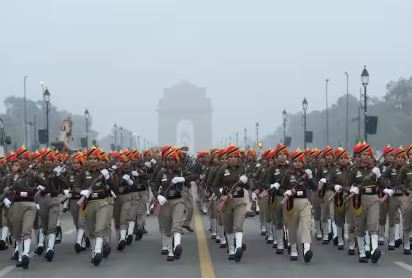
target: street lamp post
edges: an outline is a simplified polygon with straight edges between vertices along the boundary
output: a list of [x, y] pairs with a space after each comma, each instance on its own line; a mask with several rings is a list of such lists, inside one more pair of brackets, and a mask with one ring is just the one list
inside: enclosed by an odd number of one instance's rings
[[124, 148], [123, 147], [123, 127], [120, 127], [120, 149]]
[[329, 145], [329, 125], [328, 108], [328, 85], [329, 79], [326, 79], [325, 83], [326, 85], [326, 144]]
[[304, 100], [302, 102], [302, 106], [304, 114], [303, 117], [304, 134], [304, 150], [306, 150], [306, 113], [308, 106], [308, 102], [306, 98], [304, 98]]
[[86, 147], [87, 149], [89, 145], [88, 144], [88, 140], [89, 124], [89, 116], [90, 116], [88, 111], [87, 108], [86, 108], [84, 116], [85, 118], [85, 128], [86, 132], [85, 130], [86, 134]]
[[349, 77], [347, 72], [345, 72], [347, 84], [346, 89], [347, 93], [346, 91], [346, 134], [345, 145], [345, 149], [348, 150], [348, 131], [349, 113], [349, 100], [348, 102], [349, 97], [349, 93], [348, 89], [349, 83]]
[[117, 147], [117, 124], [114, 124], [114, 135], [115, 133], [114, 138], [115, 150], [116, 152], [118, 148]]
[[283, 121], [283, 144], [285, 144], [286, 140], [286, 123], [287, 113], [285, 108], [282, 113]]
[[44, 92], [43, 95], [43, 99], [46, 105], [46, 121], [47, 139], [47, 146], [49, 146], [49, 107], [50, 97], [50, 93], [47, 87], [46, 87]]
[[257, 121], [256, 126], [256, 145], [258, 148], [259, 142], [259, 124]]
[[27, 76], [24, 76], [24, 119], [25, 137], [25, 145], [27, 149], [28, 142], [27, 137], [28, 139], [27, 130], [27, 107], [26, 90], [26, 84]]
[[247, 130], [245, 127], [244, 132], [244, 147], [246, 151], [247, 148]]
[[366, 68], [366, 64], [361, 74], [361, 78], [362, 84], [364, 88], [364, 139], [367, 143], [367, 86], [369, 82], [369, 74]]

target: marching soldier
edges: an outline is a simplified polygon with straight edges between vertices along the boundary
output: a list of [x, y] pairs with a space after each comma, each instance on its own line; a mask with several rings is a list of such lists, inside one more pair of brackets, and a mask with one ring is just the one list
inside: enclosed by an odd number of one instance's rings
[[398, 178], [399, 187], [404, 193], [403, 199], [401, 205], [403, 221], [403, 229], [404, 241], [403, 246], [405, 255], [411, 255], [411, 241], [410, 237], [412, 229], [412, 143], [406, 147], [405, 152], [408, 158], [408, 163], [403, 166], [399, 174], [399, 180]]
[[272, 221], [274, 232], [275, 239], [274, 240], [277, 255], [278, 254], [283, 254], [284, 248], [284, 240], [283, 242], [284, 234], [283, 207], [280, 203], [283, 197], [283, 191], [279, 190], [281, 181], [288, 170], [289, 166], [287, 161], [289, 156], [288, 152], [288, 148], [282, 144], [278, 144], [275, 149], [268, 154], [269, 158], [273, 156], [274, 164], [269, 167], [265, 180], [266, 189], [269, 197], [268, 201], [268, 205]]
[[185, 218], [185, 203], [182, 192], [184, 187], [188, 187], [184, 184], [190, 184], [190, 181], [185, 178], [186, 174], [179, 167], [180, 157], [176, 149], [170, 148], [163, 152], [164, 167], [165, 169], [160, 171], [157, 176], [155, 184], [155, 190], [157, 194], [156, 198], [160, 207], [158, 218], [159, 222], [159, 229], [166, 240], [162, 244], [162, 250], [165, 242], [167, 244], [167, 261], [173, 261], [181, 257], [183, 250], [181, 243], [181, 237], [183, 233], [183, 225]]
[[30, 156], [29, 151], [22, 148], [17, 154], [8, 156], [8, 160], [11, 164], [11, 172], [2, 182], [2, 189], [7, 194], [3, 201], [7, 209], [11, 206], [11, 198], [13, 203], [12, 208], [12, 232], [13, 236], [16, 241], [16, 246], [18, 250], [18, 261], [16, 265], [18, 267], [23, 267], [23, 269], [27, 269], [30, 261], [29, 258], [33, 226], [36, 215], [37, 208], [34, 200], [34, 196], [37, 190], [35, 185], [46, 185], [46, 181], [34, 173], [28, 166]]
[[[336, 164], [330, 171], [329, 175], [328, 180], [335, 193], [330, 199], [334, 203], [335, 209], [335, 219], [337, 230], [338, 250], [344, 250], [344, 239], [343, 241], [345, 219], [349, 226], [354, 232], [354, 219], [351, 209], [346, 209], [346, 205], [344, 202], [344, 198], [346, 198], [349, 193], [349, 188], [342, 188], [346, 186], [346, 178], [350, 172], [349, 159], [350, 155], [347, 151], [340, 147], [334, 150], [335, 156]], [[349, 232], [349, 250], [355, 250], [354, 234]]]
[[311, 169], [304, 169], [305, 163], [305, 154], [299, 149], [290, 154], [293, 167], [284, 176], [281, 183], [280, 190], [283, 194], [285, 198], [280, 202], [284, 204], [284, 211], [283, 216], [288, 228], [289, 243], [291, 247], [290, 258], [291, 261], [296, 261], [298, 257], [298, 250], [297, 246], [298, 240], [298, 228], [301, 228], [300, 242], [303, 246], [303, 252], [304, 260], [306, 263], [311, 261], [313, 254], [311, 247], [311, 204], [308, 198], [308, 193], [310, 188], [314, 188], [315, 183], [313, 179], [313, 175]]
[[85, 217], [82, 211], [77, 204], [78, 201], [81, 197], [80, 192], [87, 189], [86, 180], [86, 175], [90, 174], [84, 170], [85, 158], [81, 153], [77, 153], [72, 156], [72, 170], [66, 173], [66, 176], [68, 188], [63, 191], [67, 199], [70, 199], [70, 210], [77, 233], [76, 236], [76, 241], [74, 247], [76, 253], [80, 253], [83, 250], [82, 247], [83, 240], [85, 239]]
[[[263, 194], [263, 189], [259, 187], [259, 179], [262, 177], [263, 180], [263, 176], [262, 173], [266, 173], [265, 172], [268, 167], [268, 162], [266, 158], [266, 155], [272, 150], [270, 149], [266, 149], [268, 150], [264, 150], [261, 154], [261, 158], [260, 162], [256, 165], [256, 171], [253, 175], [253, 177], [255, 181], [253, 190], [256, 192]], [[258, 198], [259, 214], [260, 225], [261, 231], [261, 235], [267, 237], [268, 233], [268, 229], [266, 221], [266, 216], [268, 215], [267, 204], [267, 198], [264, 194], [261, 196], [257, 194]]]
[[[227, 166], [221, 168], [217, 171], [213, 186], [214, 192], [220, 201], [219, 207], [223, 215], [223, 222], [229, 249], [229, 260], [240, 261], [243, 253], [243, 226], [247, 209], [246, 204], [244, 190], [249, 190], [248, 179], [244, 174], [245, 170], [244, 167], [240, 166], [240, 152], [238, 147], [234, 146], [227, 147], [226, 155], [228, 160]], [[223, 188], [222, 192], [218, 191], [221, 187]]]
[[381, 251], [378, 247], [378, 238], [377, 229], [379, 218], [379, 199], [377, 195], [379, 188], [384, 188], [383, 192], [388, 196], [392, 196], [393, 190], [387, 189], [382, 181], [380, 169], [374, 165], [374, 154], [372, 148], [365, 142], [357, 145], [356, 151], [360, 156], [359, 167], [355, 167], [350, 171], [346, 183], [346, 187], [350, 187], [350, 193], [351, 193], [349, 201], [353, 203], [353, 207], [355, 219], [355, 234], [357, 238], [359, 253], [359, 262], [364, 263], [369, 262], [366, 256], [365, 241], [366, 230], [370, 234], [371, 242], [371, 255], [372, 263], [377, 263], [381, 255]]

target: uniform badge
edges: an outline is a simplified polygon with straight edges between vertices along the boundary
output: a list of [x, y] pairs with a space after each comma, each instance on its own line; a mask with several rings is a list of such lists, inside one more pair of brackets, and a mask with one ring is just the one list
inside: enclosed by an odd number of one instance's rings
[[231, 175], [230, 174], [230, 173], [228, 169], [225, 169], [224, 177], [225, 176]]
[[296, 182], [296, 177], [293, 175], [291, 175], [290, 181], [291, 183]]
[[163, 174], [162, 181], [163, 182], [167, 181], [168, 179], [166, 174]]
[[357, 171], [356, 177], [362, 177], [362, 173], [359, 171]]
[[278, 169], [276, 169], [275, 172], [275, 176], [280, 174], [280, 170]]
[[74, 176], [72, 175], [70, 175], [70, 182], [74, 182]]

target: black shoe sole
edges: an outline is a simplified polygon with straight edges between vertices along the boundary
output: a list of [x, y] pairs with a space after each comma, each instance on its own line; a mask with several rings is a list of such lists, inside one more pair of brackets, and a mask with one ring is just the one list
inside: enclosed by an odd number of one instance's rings
[[223, 248], [227, 248], [227, 244], [220, 244], [220, 246], [218, 247]]
[[168, 250], [161, 250], [161, 255], [167, 255], [168, 254]]
[[14, 252], [13, 257], [12, 255], [11, 260], [18, 261], [18, 258], [19, 254], [16, 250], [16, 252]]
[[237, 248], [235, 254], [235, 260], [236, 262], [240, 262], [241, 259], [243, 254], [243, 249], [241, 248]]
[[100, 253], [96, 253], [93, 258], [93, 263], [95, 266], [99, 266], [100, 262], [101, 264], [102, 258], [102, 254]]
[[313, 252], [310, 250], [308, 250], [304, 255], [304, 259], [305, 263], [309, 263], [311, 260], [313, 256]]
[[297, 261], [298, 259], [298, 257], [296, 256], [291, 256], [290, 259], [290, 261]]
[[378, 245], [381, 246], [382, 246], [386, 243], [383, 241], [378, 241]]
[[104, 258], [108, 258], [109, 254], [110, 256], [111, 251], [111, 247], [107, 244], [103, 246], [103, 250], [102, 257]]
[[167, 261], [174, 261], [175, 259], [175, 257], [173, 256], [168, 256], [167, 259]]
[[411, 250], [405, 250], [404, 248], [404, 255], [411, 255]]
[[49, 262], [50, 262], [52, 261], [54, 256], [54, 252], [53, 250], [49, 250], [45, 255], [46, 260]]
[[216, 239], [215, 242], [216, 243], [220, 243], [221, 242], [220, 239]]
[[20, 267], [22, 267], [22, 263], [23, 262], [19, 261], [15, 263], [17, 264], [15, 266], [19, 268]]
[[79, 243], [75, 243], [74, 248], [76, 253], [80, 253], [82, 250], [82, 248], [80, 244]]
[[395, 247], [397, 248], [401, 245], [402, 245], [403, 242], [402, 239], [399, 239], [395, 240]]
[[359, 262], [362, 263], [368, 263], [368, 259], [365, 257], [361, 257], [363, 258], [359, 258]]
[[372, 259], [372, 263], [377, 263], [379, 259], [381, 256], [381, 251], [377, 249], [376, 249], [374, 253], [373, 253], [371, 257]]
[[28, 256], [27, 255], [23, 255], [22, 258], [22, 268], [24, 269], [28, 269], [30, 260]]
[[364, 254], [366, 254], [366, 258], [368, 259], [371, 258], [371, 254], [370, 251], [368, 251]]
[[132, 245], [131, 244], [133, 241], [133, 236], [132, 235], [128, 235], [126, 240], [126, 244], [128, 245]]
[[127, 245], [125, 240], [121, 240], [118, 245], [117, 248], [118, 251], [123, 251], [126, 246]]
[[228, 256], [228, 260], [235, 260], [235, 254], [230, 255]]
[[179, 243], [179, 246], [178, 244], [174, 250], [174, 255], [175, 259], [180, 259], [181, 256], [183, 251], [182, 247]]
[[284, 249], [277, 249], [276, 252], [276, 254], [280, 255], [284, 254]]
[[351, 255], [355, 255], [355, 250], [348, 250], [348, 255], [353, 256]]
[[35, 253], [39, 255], [42, 255], [44, 251], [44, 247], [42, 246], [39, 247], [38, 246]]
[[395, 250], [395, 246], [388, 246], [388, 250]]

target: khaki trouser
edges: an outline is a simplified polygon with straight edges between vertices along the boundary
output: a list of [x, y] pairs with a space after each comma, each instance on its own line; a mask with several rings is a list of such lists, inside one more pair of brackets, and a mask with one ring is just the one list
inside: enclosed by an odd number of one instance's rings
[[70, 199], [70, 210], [76, 230], [83, 229], [84, 229], [86, 224], [84, 215], [81, 210], [77, 203], [79, 199]]
[[208, 201], [208, 205], [207, 203], [208, 209], [208, 214], [209, 218], [213, 219], [216, 218], [215, 204], [215, 200], [214, 199], [210, 199], [212, 200]]
[[389, 198], [388, 211], [389, 226], [392, 227], [396, 226], [394, 225], [400, 223], [400, 216], [399, 209], [401, 205], [401, 196], [393, 196]]
[[245, 197], [241, 198], [233, 198], [228, 200], [223, 209], [222, 213], [224, 230], [225, 230], [226, 234], [232, 234], [238, 232], [243, 232], [243, 228], [244, 222], [246, 216], [247, 206], [246, 202]]
[[223, 226], [223, 215], [221, 211], [219, 209], [219, 204], [220, 204], [219, 200], [215, 200], [213, 206], [215, 207], [213, 208], [214, 210], [217, 221], [217, 223], [219, 226]]
[[276, 230], [282, 230], [284, 225], [283, 216], [283, 208], [281, 204], [280, 206], [280, 202], [283, 198], [283, 196], [274, 195], [274, 199], [269, 206], [270, 206], [271, 215], [272, 221], [272, 223]]
[[35, 218], [36, 214], [36, 204], [33, 202], [15, 202], [11, 208], [11, 213], [12, 229], [13, 237], [17, 240], [32, 239], [32, 231]]
[[134, 219], [129, 219], [129, 213], [131, 206], [131, 195], [130, 193], [128, 194], [122, 194], [118, 195], [114, 202], [113, 211], [113, 216], [115, 228], [117, 230], [127, 230], [128, 228], [128, 222], [133, 220]]
[[60, 200], [59, 196], [55, 197], [51, 197], [47, 195], [39, 198], [39, 207], [40, 205], [39, 215], [41, 222], [41, 226], [45, 235], [51, 234], [52, 233], [57, 234], [57, 224], [60, 214]]
[[353, 205], [352, 200], [349, 200], [347, 206], [345, 210], [345, 216], [346, 222], [348, 225], [348, 235], [349, 241], [353, 240], [354, 242], [355, 230], [355, 217], [353, 213]]
[[114, 197], [107, 197], [106, 200], [108, 204], [105, 223], [104, 244], [110, 244], [111, 240], [112, 232], [112, 222], [114, 206], [115, 201]]
[[412, 194], [409, 194], [409, 196], [403, 196], [401, 199], [401, 208], [403, 220], [403, 222], [404, 238], [408, 237], [408, 232], [409, 234], [412, 230]]
[[327, 222], [328, 220], [329, 219], [334, 220], [334, 210], [335, 208], [333, 200], [329, 202], [329, 198], [335, 193], [333, 191], [327, 190], [325, 194], [324, 198], [321, 202], [320, 200], [321, 214], [321, 221], [323, 222]]
[[316, 191], [311, 191], [309, 192], [308, 192], [310, 196], [310, 200], [312, 205], [314, 218], [315, 221], [321, 221], [321, 212], [320, 201], [318, 196], [318, 192]]
[[131, 196], [131, 207], [130, 207], [128, 220], [132, 221], [136, 220], [136, 226], [137, 230], [141, 230], [143, 228], [146, 218], [146, 203], [150, 194], [146, 191], [142, 191], [140, 192], [134, 192], [130, 194]]
[[262, 215], [263, 224], [271, 223], [272, 221], [270, 209], [269, 204], [269, 195], [265, 196], [267, 197], [260, 198], [259, 203], [259, 214]]
[[107, 218], [109, 207], [107, 199], [98, 199], [100, 200], [95, 200], [87, 202], [85, 217], [86, 223], [86, 230], [91, 238], [105, 237], [107, 232]]
[[378, 195], [367, 195], [363, 194], [361, 197], [361, 205], [362, 211], [360, 215], [355, 217], [355, 235], [359, 237], [363, 237], [367, 230], [370, 235], [377, 234], [378, 230], [379, 214], [379, 210]]
[[185, 215], [185, 201], [181, 197], [176, 199], [170, 199], [162, 206], [160, 208], [159, 217], [158, 215], [159, 229], [161, 234], [164, 234], [169, 237], [173, 235], [176, 232], [183, 233], [183, 226]]
[[9, 229], [9, 230], [11, 234], [12, 226], [12, 215], [11, 217], [12, 212], [12, 208], [7, 208], [4, 207], [0, 208], [0, 226], [3, 227], [7, 226]]
[[387, 202], [381, 203], [379, 205], [379, 226], [386, 226], [388, 211], [389, 204], [389, 200], [385, 201]]
[[298, 243], [298, 234], [299, 228], [301, 233], [300, 238], [300, 243], [311, 243], [311, 214], [312, 206], [310, 202], [307, 198], [294, 198], [293, 203], [293, 210], [289, 213], [286, 209], [285, 205], [283, 213], [284, 219], [287, 224], [288, 230], [289, 243]]
[[181, 193], [185, 204], [185, 208], [184, 225], [189, 226], [190, 226], [192, 220], [193, 214], [193, 201], [192, 190], [187, 188], [188, 187], [183, 187], [182, 191]]

